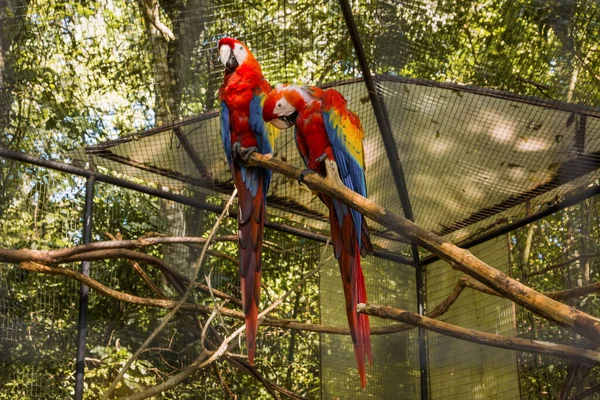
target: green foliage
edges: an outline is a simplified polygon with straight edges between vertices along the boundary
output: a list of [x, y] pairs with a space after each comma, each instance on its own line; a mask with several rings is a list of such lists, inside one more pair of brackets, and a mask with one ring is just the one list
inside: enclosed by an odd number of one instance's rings
[[[0, 146], [55, 159], [70, 159], [70, 151], [157, 125], [162, 114], [174, 119], [198, 114], [215, 107], [222, 69], [215, 56], [215, 41], [226, 33], [246, 41], [259, 58], [269, 82], [323, 83], [361, 75], [337, 1], [252, 1], [241, 4], [194, 0], [159, 0], [160, 19], [177, 37], [168, 43], [142, 15], [138, 2], [121, 0], [99, 1], [7, 1], [0, 13], [0, 89]], [[594, 105], [598, 98], [598, 77], [593, 67], [600, 62], [597, 42], [600, 27], [590, 15], [599, 15], [597, 2], [522, 0], [403, 2], [357, 0], [351, 3], [373, 71], [441, 81], [450, 81]], [[78, 285], [66, 279], [30, 276], [13, 266], [0, 265], [0, 327], [9, 327], [0, 332], [0, 398], [67, 398], [72, 397]], [[0, 246], [7, 248], [59, 248], [81, 243], [83, 179], [0, 159]], [[599, 279], [593, 256], [534, 277], [527, 274], [582, 254], [594, 254], [600, 236], [597, 201], [589, 201], [535, 224], [534, 243], [524, 264], [522, 250], [527, 239], [527, 228], [511, 235], [514, 275], [541, 291], [560, 289]], [[161, 310], [125, 305], [92, 293], [90, 301], [86, 384], [89, 398], [97, 398], [129, 355], [136, 349], [165, 313]], [[94, 203], [94, 240], [107, 239], [105, 232], [135, 239], [149, 232], [167, 233], [175, 225], [185, 226], [185, 234], [205, 235], [215, 216], [186, 208], [170, 220], [163, 201], [108, 185], [98, 185]], [[319, 396], [319, 336], [269, 328], [260, 330], [256, 367], [266, 378], [310, 398]], [[188, 318], [176, 318], [153, 346], [162, 350], [149, 351], [133, 367], [118, 392], [124, 394], [157, 383], [186, 366], [198, 353], [197, 336]], [[288, 234], [268, 231], [265, 245], [263, 306], [281, 295], [317, 262], [319, 246]], [[555, 398], [566, 375], [566, 363], [521, 354], [522, 388], [526, 399]], [[114, 289], [145, 297], [154, 297], [125, 259], [92, 263], [92, 277]], [[306, 321], [319, 321], [317, 279], [313, 279], [279, 308], [274, 315]], [[224, 397], [212, 369], [194, 375], [162, 398]], [[518, 331], [522, 336], [572, 343], [575, 339], [568, 332], [520, 310]], [[203, 269], [215, 287], [239, 297], [237, 267], [226, 260], [210, 257]], [[245, 398], [269, 398], [264, 387], [226, 362], [217, 365], [233, 390]], [[156, 246], [144, 250], [187, 271], [197, 254], [187, 249]], [[573, 304], [586, 311], [599, 316], [599, 300], [594, 295]], [[176, 295], [156, 269], [143, 265], [147, 273], [170, 296]], [[235, 255], [235, 243], [217, 243], [215, 250]], [[236, 234], [234, 219], [225, 222], [222, 233]], [[598, 378], [596, 369], [591, 370], [585, 383]], [[196, 301], [212, 305], [211, 298], [196, 296]], [[203, 200], [219, 204], [219, 199], [202, 196]], [[575, 76], [576, 90], [570, 91]]]

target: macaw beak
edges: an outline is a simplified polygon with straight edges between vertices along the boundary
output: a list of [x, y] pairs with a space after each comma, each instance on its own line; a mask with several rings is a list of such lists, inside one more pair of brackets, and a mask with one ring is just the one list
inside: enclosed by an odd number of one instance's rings
[[291, 125], [285, 122], [284, 120], [278, 118], [270, 121], [271, 124], [277, 128], [283, 130], [289, 128]]
[[296, 109], [294, 112], [286, 116], [280, 116], [276, 119], [274, 119], [270, 122], [279, 129], [286, 129], [294, 125], [296, 122], [297, 117], [299, 113]]
[[239, 65], [239, 64], [232, 50], [230, 53], [230, 56], [228, 60], [225, 65], [226, 69], [230, 71], [234, 71]]
[[225, 67], [228, 71], [234, 71], [239, 65], [239, 64], [234, 54], [233, 50], [230, 46], [225, 44], [219, 48], [219, 57], [221, 61]]

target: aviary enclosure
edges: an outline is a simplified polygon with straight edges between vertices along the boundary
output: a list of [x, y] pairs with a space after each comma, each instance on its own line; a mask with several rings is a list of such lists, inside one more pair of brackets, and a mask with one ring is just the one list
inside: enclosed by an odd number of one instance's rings
[[[0, 0], [0, 399], [142, 398], [205, 399], [227, 398], [420, 399], [600, 399], [599, 307], [600, 183], [600, 4], [586, 0], [452, 1], [292, 1], [137, 0], [78, 1]], [[255, 368], [248, 365], [242, 337], [235, 219], [236, 203], [224, 214], [234, 189], [221, 144], [217, 94], [224, 70], [217, 57], [217, 41], [228, 34], [250, 46], [270, 83], [287, 82], [337, 88], [363, 121], [369, 201], [352, 197], [311, 174], [303, 187], [295, 181], [301, 164], [291, 132], [282, 133], [271, 160], [254, 155], [249, 162], [276, 169], [267, 202], [261, 310], [268, 311], [259, 330]], [[361, 391], [346, 323], [337, 262], [332, 258], [326, 210], [313, 191], [325, 191], [348, 201], [369, 217], [376, 254], [363, 261], [370, 304], [360, 310], [372, 315], [373, 365], [368, 368], [368, 387]]]

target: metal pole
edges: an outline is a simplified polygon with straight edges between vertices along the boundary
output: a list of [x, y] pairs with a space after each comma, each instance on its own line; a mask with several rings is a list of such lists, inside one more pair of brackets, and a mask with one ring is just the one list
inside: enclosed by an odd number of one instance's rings
[[[80, 290], [77, 347], [76, 366], [75, 400], [79, 400], [83, 399], [83, 391], [86, 345], [87, 322], [88, 300], [89, 287], [81, 283]], [[86, 191], [83, 236], [83, 244], [90, 244], [92, 239], [93, 215], [93, 203], [94, 195], [95, 177], [92, 175], [87, 178], [86, 185]], [[81, 271], [83, 275], [89, 276], [90, 266], [90, 261], [83, 261], [81, 265]]]
[[[356, 55], [358, 60], [371, 102], [376, 119], [399, 196], [405, 217], [414, 222], [414, 217], [402, 165], [399, 158], [396, 144], [382, 98], [379, 96], [360, 37], [352, 12], [351, 7], [348, 0], [339, 0], [340, 4]], [[425, 332], [424, 328], [418, 328], [421, 399], [428, 399], [428, 387], [427, 346], [425, 338]], [[417, 298], [417, 307], [420, 315], [424, 315], [424, 299], [425, 301], [423, 272], [419, 262], [418, 246], [412, 245], [412, 255], [416, 266], [415, 271]]]
[[[495, 238], [530, 224], [564, 209], [579, 203], [587, 199], [600, 194], [600, 186], [593, 186], [580, 193], [570, 196], [559, 202], [527, 217], [503, 226], [500, 228], [470, 240], [457, 244], [459, 247], [467, 249]], [[421, 265], [427, 265], [440, 259], [432, 254], [421, 261]]]

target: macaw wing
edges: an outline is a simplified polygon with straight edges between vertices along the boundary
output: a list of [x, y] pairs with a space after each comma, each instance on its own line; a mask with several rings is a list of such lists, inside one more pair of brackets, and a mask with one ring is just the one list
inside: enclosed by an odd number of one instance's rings
[[[346, 101], [340, 93], [332, 89], [325, 91], [323, 98], [323, 112], [324, 122], [328, 137], [332, 147], [342, 182], [350, 189], [365, 197], [367, 193], [365, 174], [364, 147], [363, 143], [364, 133], [358, 116], [346, 108]], [[362, 216], [359, 212], [351, 209], [355, 229], [360, 248], [361, 241], [362, 223]], [[346, 207], [336, 204], [336, 210], [340, 219], [347, 213]]]
[[[258, 91], [253, 97], [250, 104], [249, 125], [254, 132], [256, 137], [258, 150], [261, 154], [268, 154], [273, 152], [275, 139], [279, 136], [279, 130], [271, 124], [264, 121], [262, 116], [263, 114], [263, 108], [267, 95], [264, 91]], [[268, 191], [273, 171], [265, 170], [265, 179], [263, 181], [265, 196]]]
[[255, 133], [258, 145], [258, 149], [260, 153], [264, 154], [273, 153], [274, 143], [279, 134], [279, 130], [271, 124], [264, 121], [262, 115], [264, 103], [268, 94], [260, 92], [253, 96], [250, 105], [249, 123], [251, 128]]
[[220, 116], [221, 130], [222, 140], [227, 160], [230, 167], [232, 163], [232, 150], [230, 128], [230, 120], [229, 111], [228, 107], [224, 101], [221, 101], [220, 106]]

